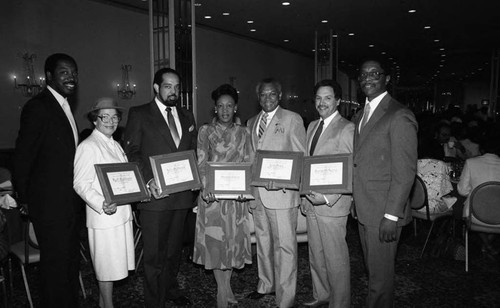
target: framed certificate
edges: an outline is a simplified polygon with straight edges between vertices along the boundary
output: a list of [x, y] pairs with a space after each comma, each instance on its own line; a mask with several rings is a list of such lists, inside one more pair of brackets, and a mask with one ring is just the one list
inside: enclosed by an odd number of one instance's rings
[[305, 157], [303, 165], [301, 186], [300, 193], [305, 194], [310, 191], [314, 191], [326, 194], [335, 194], [352, 193], [352, 154], [342, 154], [326, 155]]
[[250, 183], [251, 179], [251, 163], [211, 163], [209, 162], [207, 166], [207, 191], [213, 193], [217, 199], [238, 199], [240, 196], [247, 199], [254, 199], [251, 193]]
[[155, 181], [159, 187], [161, 195], [171, 194], [183, 191], [200, 189], [202, 185], [200, 178], [194, 151], [192, 150], [179, 152], [149, 157]]
[[94, 164], [94, 165], [103, 194], [107, 203], [116, 203], [119, 205], [142, 201], [149, 201], [150, 197], [144, 181], [142, 177], [137, 163], [130, 162], [128, 163]]
[[299, 189], [300, 175], [302, 168], [303, 152], [279, 151], [267, 151], [257, 150], [253, 169], [251, 186], [265, 186], [272, 180], [275, 184], [275, 186], [280, 188]]

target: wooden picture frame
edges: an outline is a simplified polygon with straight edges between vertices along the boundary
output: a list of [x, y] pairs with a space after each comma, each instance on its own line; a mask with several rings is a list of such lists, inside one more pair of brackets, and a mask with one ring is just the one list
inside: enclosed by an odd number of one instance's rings
[[207, 183], [206, 191], [212, 193], [213, 193], [217, 199], [238, 199], [239, 197], [249, 199], [255, 199], [251, 193], [251, 188], [250, 186], [252, 170], [252, 163], [208, 162], [206, 171]]
[[283, 151], [270, 151], [258, 150], [255, 157], [255, 161], [253, 166], [252, 179], [251, 185], [256, 186], [261, 186], [265, 187], [270, 181], [274, 181], [275, 187], [280, 188], [294, 189], [298, 190], [300, 187], [300, 179], [302, 168], [302, 162], [304, 155], [302, 152]]
[[149, 157], [155, 181], [160, 189], [160, 195], [162, 196], [188, 190], [199, 190], [202, 186], [198, 169], [197, 162], [194, 150], [187, 151], [184, 151], [154, 156]]
[[94, 166], [106, 203], [115, 203], [118, 205], [128, 204], [136, 202], [149, 201], [150, 197], [149, 192], [139, 170], [138, 164], [133, 162], [129, 162], [125, 163], [95, 164]]
[[325, 194], [352, 194], [352, 175], [353, 157], [351, 153], [346, 154], [340, 154], [313, 156], [305, 157], [304, 160], [302, 172], [302, 178], [300, 192], [302, 194], [307, 194], [308, 192], [313, 191]]

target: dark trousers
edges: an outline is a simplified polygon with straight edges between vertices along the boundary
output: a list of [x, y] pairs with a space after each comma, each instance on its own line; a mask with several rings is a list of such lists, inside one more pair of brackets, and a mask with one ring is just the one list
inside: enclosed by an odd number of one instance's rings
[[153, 308], [164, 307], [166, 300], [175, 298], [180, 296], [177, 280], [182, 251], [184, 225], [188, 209], [180, 210], [154, 211], [141, 210], [141, 216], [142, 235], [144, 247], [144, 291], [145, 303], [147, 308]]
[[381, 307], [379, 308], [394, 307], [394, 288], [395, 260], [399, 238], [401, 233], [402, 227], [398, 227], [397, 234], [397, 240], [389, 243], [379, 241], [379, 226], [367, 226], [358, 223], [358, 226], [365, 264], [368, 272], [368, 288], [367, 307], [372, 308]]
[[80, 224], [77, 217], [67, 219], [63, 219], [47, 221], [40, 221], [34, 220], [33, 224], [40, 250], [40, 273], [41, 307], [48, 307], [73, 308], [78, 307], [78, 299], [79, 285], [78, 281], [79, 273], [79, 232]]

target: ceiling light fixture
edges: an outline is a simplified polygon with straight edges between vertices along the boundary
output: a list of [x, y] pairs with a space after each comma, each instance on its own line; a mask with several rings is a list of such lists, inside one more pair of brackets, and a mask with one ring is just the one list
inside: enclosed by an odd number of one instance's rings
[[350, 36], [354, 36], [356, 34], [352, 33], [347, 34]]
[[368, 47], [373, 48], [374, 46], [375, 45], [372, 44], [368, 45]]
[[289, 6], [290, 4], [290, 2], [282, 2], [282, 5], [285, 6]]
[[223, 12], [222, 15], [224, 16], [228, 16], [231, 14], [228, 12]]
[[415, 13], [417, 11], [415, 9], [411, 9], [407, 12], [411, 13]]
[[328, 23], [328, 20], [322, 20], [321, 23]]
[[205, 19], [211, 19], [212, 17], [208, 15], [204, 16]]
[[432, 27], [428, 25], [423, 27], [425, 28], [423, 29], [429, 29]]
[[252, 24], [255, 22], [252, 20], [248, 20], [247, 22], [248, 24]]
[[387, 53], [384, 51], [382, 51], [381, 54], [384, 55]]
[[436, 43], [440, 41], [439, 39], [434, 39], [434, 43], [435, 41]]
[[441, 48], [438, 50], [444, 51], [445, 49], [446, 48]]
[[285, 42], [289, 42], [289, 40], [287, 39], [282, 40]]
[[256, 32], [256, 29], [250, 29], [251, 32]]

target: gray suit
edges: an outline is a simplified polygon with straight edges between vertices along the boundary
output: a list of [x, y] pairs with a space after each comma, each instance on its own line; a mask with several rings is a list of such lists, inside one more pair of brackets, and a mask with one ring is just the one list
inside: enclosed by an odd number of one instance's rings
[[[407, 202], [415, 178], [417, 159], [417, 123], [412, 112], [387, 94], [375, 110], [364, 128], [359, 134], [359, 127], [362, 116], [362, 110], [354, 121], [356, 128], [354, 140], [353, 173], [353, 195], [358, 219], [361, 242], [369, 277], [368, 296], [367, 303], [369, 307], [392, 307], [394, 294], [394, 263], [401, 227], [411, 221], [411, 211]], [[379, 242], [379, 227], [385, 213], [398, 217], [398, 233], [397, 240], [392, 242]]]
[[[276, 291], [276, 304], [281, 307], [288, 307], [293, 306], [296, 291], [297, 269], [297, 248], [296, 233], [299, 198], [298, 191], [287, 190], [268, 191], [264, 188], [259, 187], [252, 190], [256, 200], [249, 205], [253, 210], [256, 237], [259, 279], [257, 292], [265, 294]], [[248, 125], [251, 130], [253, 150], [292, 151], [305, 152], [305, 130], [301, 117], [295, 113], [278, 107], [277, 111], [260, 139], [258, 137], [256, 131], [259, 124], [259, 117], [260, 113], [249, 120]]]
[[[302, 204], [302, 210], [307, 216], [307, 220], [309, 251], [309, 257], [313, 288], [313, 299], [322, 302], [329, 302], [329, 307], [350, 307], [350, 273], [349, 254], [346, 239], [346, 225], [351, 206], [351, 195], [342, 195], [339, 200], [337, 194], [325, 195], [333, 206], [321, 205], [314, 206], [304, 197]], [[352, 153], [353, 145], [354, 124], [347, 120], [337, 113], [329, 124], [323, 130], [312, 156], [337, 154]], [[311, 146], [311, 142], [320, 122], [316, 120], [309, 125], [307, 133], [308, 154]]]

